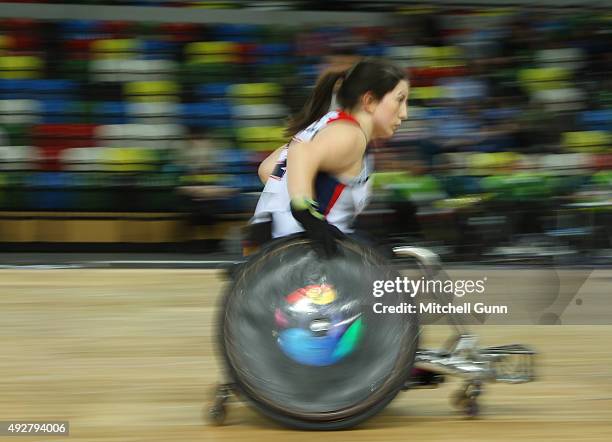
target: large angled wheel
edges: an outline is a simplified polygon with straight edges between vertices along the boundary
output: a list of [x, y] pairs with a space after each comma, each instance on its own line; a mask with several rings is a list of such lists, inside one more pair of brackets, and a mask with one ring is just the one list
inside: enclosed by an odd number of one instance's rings
[[220, 324], [220, 341], [228, 373], [238, 390], [261, 412], [284, 425], [304, 429], [341, 429], [353, 426], [383, 409], [398, 393], [410, 374], [417, 345], [418, 323], [416, 313], [378, 313], [386, 306], [403, 306], [405, 310], [413, 301], [408, 295], [392, 290], [379, 297], [372, 296], [375, 281], [395, 280], [398, 275], [379, 254], [351, 241], [342, 242], [338, 256], [328, 259], [320, 259], [307, 239], [295, 237], [277, 241], [250, 259], [237, 273], [224, 299]]

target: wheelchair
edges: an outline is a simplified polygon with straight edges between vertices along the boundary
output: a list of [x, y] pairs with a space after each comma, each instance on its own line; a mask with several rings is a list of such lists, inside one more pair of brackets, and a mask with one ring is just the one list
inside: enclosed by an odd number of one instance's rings
[[[452, 331], [449, 341], [439, 349], [424, 349], [419, 347], [420, 324], [417, 303], [420, 295], [407, 293], [401, 286], [388, 283], [383, 296], [372, 288], [383, 287], [385, 281], [396, 281], [408, 259], [414, 261], [423, 280], [439, 278], [444, 274], [438, 255], [426, 249], [406, 246], [393, 247], [393, 253], [399, 260], [394, 262], [373, 249], [353, 240], [339, 241], [339, 255], [322, 260], [315, 252], [309, 239], [299, 235], [276, 240], [236, 267], [218, 310], [218, 348], [223, 360], [225, 380], [217, 386], [212, 403], [204, 412], [212, 424], [223, 425], [226, 416], [228, 400], [234, 397], [242, 399], [262, 414], [287, 427], [304, 430], [338, 430], [350, 428], [370, 418], [382, 410], [401, 392], [410, 389], [413, 368], [422, 369], [443, 376], [459, 376], [464, 380], [462, 388], [452, 395], [451, 402], [470, 418], [479, 414], [478, 400], [487, 382], [523, 383], [535, 380], [534, 367], [535, 352], [527, 346], [517, 344], [479, 348], [477, 335], [472, 334], [451, 315], [446, 315]], [[450, 302], [442, 294], [436, 294], [438, 302]], [[396, 312], [391, 314], [389, 307], [395, 307]]]

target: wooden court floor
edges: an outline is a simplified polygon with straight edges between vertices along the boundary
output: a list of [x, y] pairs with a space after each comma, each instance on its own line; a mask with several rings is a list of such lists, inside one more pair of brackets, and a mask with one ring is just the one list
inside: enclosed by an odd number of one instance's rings
[[[458, 384], [451, 380], [439, 389], [403, 393], [378, 416], [352, 431], [320, 433], [288, 431], [266, 420], [241, 403], [229, 403], [227, 424], [221, 428], [208, 425], [202, 418], [202, 410], [209, 401], [213, 386], [222, 376], [214, 346], [214, 317], [223, 283], [220, 272], [203, 270], [90, 270], [79, 269], [29, 270], [0, 270], [0, 420], [70, 420], [71, 436], [66, 439], [54, 437], [7, 438], [3, 440], [94, 441], [311, 441], [319, 437], [329, 441], [495, 441], [499, 440], [566, 441], [612, 441], [612, 326], [474, 326], [484, 345], [520, 342], [530, 344], [540, 352], [537, 382], [521, 385], [490, 385], [482, 398], [483, 415], [477, 420], [466, 419], [450, 406], [448, 397]], [[439, 346], [450, 330], [443, 326], [428, 326], [425, 331], [425, 344]], [[612, 296], [609, 284], [596, 287], [600, 296]]]

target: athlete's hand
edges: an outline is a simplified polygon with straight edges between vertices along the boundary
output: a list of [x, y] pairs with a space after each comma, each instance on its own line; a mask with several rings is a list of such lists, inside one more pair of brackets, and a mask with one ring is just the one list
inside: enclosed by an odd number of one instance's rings
[[317, 210], [317, 203], [312, 200], [304, 198], [294, 198], [291, 202], [291, 211], [293, 216], [302, 226], [305, 230], [307, 237], [314, 241], [315, 251], [320, 255], [328, 258], [334, 255], [338, 252], [338, 248], [336, 240], [346, 237], [337, 227], [330, 224], [326, 221], [324, 216]]

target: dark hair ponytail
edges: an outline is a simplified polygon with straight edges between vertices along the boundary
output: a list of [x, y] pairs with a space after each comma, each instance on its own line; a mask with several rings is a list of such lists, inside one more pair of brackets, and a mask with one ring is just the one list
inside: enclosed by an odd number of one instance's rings
[[304, 129], [327, 113], [331, 104], [334, 87], [340, 78], [344, 78], [347, 71], [330, 71], [323, 75], [317, 82], [312, 93], [299, 113], [292, 117], [289, 121], [286, 133], [288, 136], [292, 136]]
[[286, 134], [292, 136], [304, 129], [327, 113], [331, 103], [334, 87], [338, 80], [342, 78], [342, 83], [337, 93], [337, 102], [343, 109], [352, 109], [358, 105], [363, 94], [371, 92], [376, 99], [380, 100], [390, 91], [394, 89], [401, 80], [407, 80], [406, 71], [387, 61], [380, 59], [366, 58], [355, 65], [347, 71], [330, 71], [320, 78], [306, 104], [298, 114], [290, 119]]

